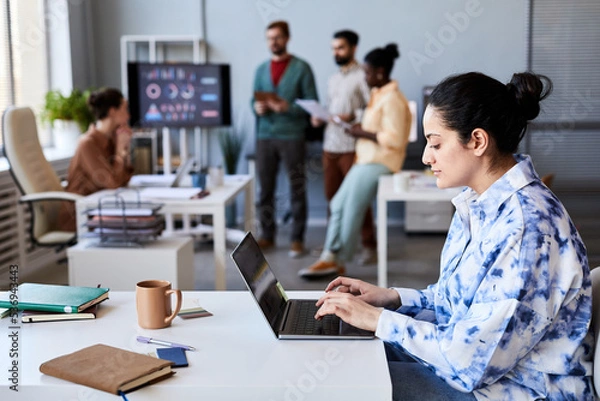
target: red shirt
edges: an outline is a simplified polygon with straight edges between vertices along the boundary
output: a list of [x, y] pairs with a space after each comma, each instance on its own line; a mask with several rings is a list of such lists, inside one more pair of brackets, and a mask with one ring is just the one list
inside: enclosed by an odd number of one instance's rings
[[272, 81], [274, 86], [277, 86], [291, 59], [291, 57], [287, 57], [286, 59], [277, 61], [271, 59], [270, 69]]

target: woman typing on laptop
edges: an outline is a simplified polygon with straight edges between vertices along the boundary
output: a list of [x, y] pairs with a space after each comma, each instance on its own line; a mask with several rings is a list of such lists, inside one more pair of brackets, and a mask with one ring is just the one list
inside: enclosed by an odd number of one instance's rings
[[[127, 101], [119, 89], [107, 88], [92, 93], [88, 99], [88, 106], [96, 119], [81, 139], [69, 166], [67, 191], [83, 195], [88, 195], [103, 189], [113, 189], [127, 185], [133, 173], [133, 168], [130, 161], [129, 150], [132, 135], [132, 131], [128, 124], [130, 116]], [[75, 212], [72, 203], [63, 202], [60, 221], [63, 228], [68, 231], [75, 231]]]
[[478, 72], [449, 77], [438, 85], [431, 96], [422, 121], [427, 142], [422, 161], [431, 167], [440, 188], [466, 186], [465, 190], [453, 200], [456, 210], [441, 256], [441, 270], [438, 282], [421, 291], [406, 288], [383, 289], [359, 280], [339, 277], [327, 286], [325, 295], [318, 302], [317, 318], [333, 313], [352, 325], [372, 331], [385, 342], [395, 400], [426, 399], [462, 400], [488, 399], [527, 400], [552, 399], [593, 400], [591, 373], [592, 338], [588, 332], [591, 316], [591, 287], [586, 251], [581, 239], [562, 204], [540, 180], [529, 157], [515, 153], [529, 122], [539, 114], [539, 102], [549, 94], [552, 85], [547, 78], [529, 73], [515, 74], [507, 86]]

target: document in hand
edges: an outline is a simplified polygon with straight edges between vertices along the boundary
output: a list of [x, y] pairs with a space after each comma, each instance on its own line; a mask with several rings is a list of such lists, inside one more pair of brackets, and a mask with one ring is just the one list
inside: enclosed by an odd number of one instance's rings
[[327, 109], [314, 100], [296, 99], [295, 103], [301, 107], [312, 116], [326, 122], [329, 121], [330, 115]]
[[9, 308], [16, 308], [19, 310], [29, 310], [53, 312], [66, 313], [79, 313], [90, 307], [103, 301], [108, 298], [109, 288], [82, 287], [45, 284], [27, 283], [23, 283], [18, 286], [17, 291], [11, 299], [11, 293], [4, 293], [0, 298], [0, 307]]
[[44, 374], [114, 394], [125, 393], [145, 385], [168, 377], [175, 373], [171, 368], [172, 362], [102, 344], [97, 344], [69, 354], [57, 357], [41, 364], [39, 369]]

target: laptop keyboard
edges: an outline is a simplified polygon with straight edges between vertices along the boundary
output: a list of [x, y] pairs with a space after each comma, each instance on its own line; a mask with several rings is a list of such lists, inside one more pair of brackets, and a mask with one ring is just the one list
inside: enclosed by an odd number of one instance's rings
[[340, 319], [334, 315], [326, 315], [320, 320], [313, 319], [318, 309], [314, 301], [310, 300], [305, 302], [299, 302], [295, 301], [297, 308], [294, 308], [294, 313], [292, 316], [291, 330], [296, 334], [300, 334], [309, 335], [313, 334], [320, 335], [337, 335], [340, 330]]

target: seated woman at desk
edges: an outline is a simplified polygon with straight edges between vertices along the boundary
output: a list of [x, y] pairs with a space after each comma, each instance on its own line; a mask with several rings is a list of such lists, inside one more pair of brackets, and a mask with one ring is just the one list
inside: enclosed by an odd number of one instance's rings
[[323, 252], [318, 261], [311, 266], [299, 271], [300, 277], [309, 278], [345, 273], [345, 264], [352, 259], [365, 215], [376, 193], [379, 176], [399, 171], [404, 162], [411, 121], [411, 116], [407, 100], [399, 89], [396, 81], [390, 79], [390, 73], [399, 54], [396, 44], [389, 44], [384, 48], [377, 48], [366, 54], [364, 67], [366, 83], [372, 89], [370, 102], [364, 112], [362, 122], [351, 127], [346, 132], [357, 139], [355, 147], [356, 161], [349, 171], [330, 203], [330, 216]]
[[514, 154], [526, 131], [527, 123], [539, 114], [539, 102], [549, 94], [552, 84], [547, 78], [529, 73], [515, 74], [507, 86], [481, 73], [469, 73], [448, 78], [438, 85], [432, 93], [423, 119], [424, 131], [427, 142], [422, 158], [436, 176], [438, 188], [467, 187], [453, 200], [456, 210], [441, 256], [441, 270], [438, 282], [422, 290], [401, 288], [383, 289], [359, 280], [339, 276], [327, 286], [326, 293], [318, 302], [317, 318], [334, 313], [350, 324], [373, 331], [385, 342], [395, 400], [424, 399], [469, 400], [593, 400], [592, 369], [593, 335], [588, 333], [591, 317], [591, 284], [585, 246], [562, 204], [541, 181], [528, 155]]
[[[103, 189], [111, 189], [126, 186], [134, 172], [131, 165], [129, 150], [132, 135], [132, 131], [128, 124], [130, 116], [127, 101], [119, 89], [107, 88], [92, 93], [88, 99], [88, 106], [97, 120], [80, 139], [77, 149], [68, 169], [68, 184], [66, 191], [84, 195], [88, 195]], [[75, 231], [75, 212], [72, 204], [63, 203], [60, 220], [64, 230]]]

